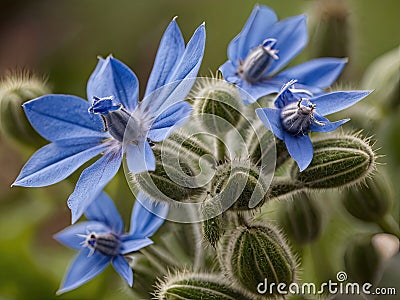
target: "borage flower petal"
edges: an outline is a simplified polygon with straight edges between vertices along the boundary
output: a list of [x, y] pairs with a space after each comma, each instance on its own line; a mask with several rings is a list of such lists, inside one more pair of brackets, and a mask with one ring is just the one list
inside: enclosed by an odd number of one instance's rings
[[[83, 171], [74, 191], [67, 202], [72, 212], [72, 223], [76, 221], [104, 187], [115, 175], [121, 164], [123, 150], [127, 150], [128, 166], [132, 173], [155, 169], [155, 158], [148, 142], [161, 142], [176, 128], [189, 118], [191, 107], [184, 100], [193, 84], [202, 60], [205, 44], [205, 31], [204, 24], [200, 25], [185, 48], [181, 32], [174, 18], [162, 38], [146, 92], [144, 101], [138, 102], [138, 81], [136, 76], [125, 64], [110, 56], [105, 59], [100, 58], [98, 63], [88, 82], [87, 89], [88, 101], [70, 95], [46, 95], [30, 101], [24, 104], [24, 110], [33, 127], [44, 137], [53, 143], [36, 152], [22, 170], [13, 185], [32, 186], [43, 186], [52, 184], [62, 180], [68, 176], [84, 163], [99, 154], [104, 155], [95, 164]], [[127, 139], [123, 138], [127, 131]]]
[[[78, 287], [92, 279], [99, 274], [111, 263], [114, 268], [131, 287], [133, 283], [133, 273], [128, 263], [123, 255], [129, 253], [139, 250], [153, 243], [149, 238], [162, 224], [168, 211], [168, 205], [163, 205], [153, 212], [146, 210], [141, 203], [147, 203], [148, 199], [137, 200], [133, 208], [130, 234], [126, 234], [122, 232], [124, 225], [120, 216], [112, 201], [105, 193], [101, 193], [89, 206], [85, 214], [90, 221], [81, 222], [68, 227], [54, 236], [55, 239], [67, 246], [80, 251], [77, 257], [73, 260], [57, 293], [60, 294], [69, 291]], [[160, 216], [156, 216], [155, 213], [160, 213]]]
[[281, 71], [305, 46], [308, 39], [307, 35], [306, 16], [300, 15], [278, 21], [274, 12], [266, 6], [256, 5], [242, 30], [231, 42], [228, 47], [228, 60], [220, 68], [225, 80], [236, 85], [248, 93], [240, 93], [245, 104], [249, 104], [264, 96], [274, 93], [278, 93], [282, 85], [292, 78], [298, 78], [298, 85], [315, 93], [320, 93], [334, 82], [341, 72], [347, 60], [346, 59], [324, 58], [318, 59]]
[[333, 131], [350, 119], [345, 119], [334, 122], [330, 122], [324, 115], [342, 110], [356, 103], [368, 95], [372, 91], [346, 91], [329, 93], [317, 97], [313, 97], [311, 92], [303, 89], [296, 89], [294, 85], [297, 80], [292, 80], [283, 86], [274, 103], [276, 108], [260, 108], [256, 109], [257, 115], [267, 128], [273, 132], [275, 136], [284, 141], [290, 155], [297, 163], [301, 172], [307, 168], [311, 162], [313, 157], [313, 147], [310, 139], [308, 135], [309, 132], [326, 132]]

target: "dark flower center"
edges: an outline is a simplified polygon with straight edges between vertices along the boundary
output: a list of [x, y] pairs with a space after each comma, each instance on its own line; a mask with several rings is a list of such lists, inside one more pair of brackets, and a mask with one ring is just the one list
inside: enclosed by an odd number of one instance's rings
[[246, 81], [250, 83], [254, 83], [260, 80], [263, 76], [272, 62], [279, 59], [278, 55], [277, 57], [278, 50], [273, 48], [276, 43], [276, 39], [269, 38], [269, 39], [264, 40], [262, 44], [252, 49], [244, 60], [239, 62], [239, 67], [236, 73]]
[[91, 106], [89, 107], [88, 112], [94, 114], [98, 114], [102, 117], [104, 124], [104, 130], [110, 132], [111, 136], [120, 142], [122, 142], [127, 125], [131, 115], [120, 103], [114, 101], [112, 96], [103, 98], [95, 97]]
[[104, 255], [111, 256], [115, 256], [119, 254], [120, 250], [121, 242], [118, 236], [114, 233], [97, 234], [94, 232], [92, 232], [86, 236], [84, 241], [82, 245], [91, 249], [91, 253], [97, 251]]
[[316, 108], [316, 105], [312, 103], [307, 99], [303, 98], [296, 102], [291, 103], [285, 106], [281, 111], [281, 119], [282, 125], [285, 130], [293, 135], [304, 135], [308, 133], [310, 129], [311, 124], [316, 124], [322, 127], [325, 123], [317, 121], [314, 117], [314, 112]]

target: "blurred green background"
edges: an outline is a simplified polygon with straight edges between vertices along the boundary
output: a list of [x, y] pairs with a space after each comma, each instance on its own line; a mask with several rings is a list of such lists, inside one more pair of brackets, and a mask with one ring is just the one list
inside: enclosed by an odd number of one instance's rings
[[[318, 56], [324, 55], [349, 57], [349, 63], [336, 86], [343, 87], [377, 89], [365, 104], [366, 114], [361, 108], [353, 110], [353, 128], [364, 129], [364, 136], [374, 135], [379, 153], [386, 156], [379, 159], [392, 182], [395, 201], [399, 201], [400, 161], [400, 102], [398, 81], [378, 81], [375, 87], [373, 79], [363, 77], [368, 67], [374, 60], [399, 46], [400, 4], [399, 0], [352, 0], [344, 1], [290, 0], [251, 1], [235, 0], [225, 1], [205, 0], [201, 1], [187, 0], [116, 0], [112, 1], [98, 0], [39, 0], [35, 1], [1, 0], [0, 5], [0, 74], [4, 75], [7, 70], [18, 68], [31, 70], [40, 76], [47, 77], [52, 92], [78, 95], [85, 97], [86, 82], [97, 62], [96, 57], [111, 54], [131, 67], [138, 76], [142, 95], [163, 32], [174, 16], [179, 16], [178, 22], [187, 41], [200, 23], [206, 22], [207, 35], [206, 50], [200, 74], [206, 76], [215, 71], [226, 59], [226, 49], [229, 42], [240, 31], [255, 3], [268, 5], [273, 8], [281, 19], [297, 14], [306, 13], [309, 17], [310, 45], [294, 60], [293, 64]], [[47, 188], [37, 189], [9, 188], [22, 166], [35, 149], [30, 147], [21, 148], [0, 134], [0, 299], [123, 299], [131, 299], [124, 284], [112, 270], [76, 291], [60, 296], [54, 296], [65, 270], [74, 252], [65, 248], [52, 239], [53, 234], [69, 225], [70, 215], [65, 202], [80, 172], [76, 172], [69, 180]], [[121, 173], [118, 181], [114, 180], [107, 189], [113, 197], [120, 193], [130, 195]], [[133, 201], [127, 196], [117, 201], [127, 221]], [[399, 205], [395, 203], [392, 208], [393, 217], [398, 221]], [[329, 223], [331, 233], [339, 235], [342, 229], [335, 231], [335, 224]], [[392, 54], [393, 59], [399, 61], [400, 51], [398, 47]], [[357, 223], [358, 228], [371, 228], [363, 223]], [[379, 71], [385, 72], [386, 68], [382, 66]], [[328, 22], [333, 15], [333, 25]], [[384, 92], [393, 89], [388, 95]]]

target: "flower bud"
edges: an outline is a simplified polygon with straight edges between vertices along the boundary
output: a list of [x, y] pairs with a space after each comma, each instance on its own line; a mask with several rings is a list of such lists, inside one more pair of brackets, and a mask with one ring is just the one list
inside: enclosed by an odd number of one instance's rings
[[34, 147], [38, 147], [43, 146], [46, 142], [32, 127], [26, 117], [22, 108], [22, 104], [26, 101], [33, 99], [50, 92], [44, 81], [26, 72], [9, 72], [0, 84], [0, 133], [11, 140], [23, 146]]
[[175, 148], [167, 144], [163, 144], [161, 145], [156, 145], [152, 148], [156, 158], [156, 167], [155, 171], [148, 172], [144, 172], [137, 174], [132, 174], [132, 181], [140, 191], [144, 192], [156, 201], [163, 202], [170, 202], [173, 200], [181, 202], [197, 197], [204, 192], [204, 188], [196, 183], [196, 172], [190, 157], [180, 157]]
[[[230, 236], [230, 240], [225, 259], [225, 264], [220, 264], [224, 271], [229, 278], [239, 283], [248, 290], [255, 294], [258, 293], [257, 288], [260, 283], [267, 282], [267, 287], [273, 284], [285, 283], [287, 286], [291, 283], [295, 281], [296, 273], [296, 261], [288, 246], [286, 241], [280, 232], [275, 228], [270, 225], [258, 225], [251, 227], [240, 226], [236, 228]], [[272, 295], [278, 291], [275, 289], [271, 289]], [[268, 294], [271, 290], [267, 288]]]
[[304, 192], [302, 192], [292, 197], [293, 201], [285, 201], [280, 214], [280, 221], [289, 237], [290, 237], [297, 243], [301, 245], [312, 242], [318, 238], [321, 232], [322, 222], [322, 213], [316, 202], [311, 196]]
[[379, 274], [381, 266], [382, 258], [379, 252], [373, 244], [370, 235], [362, 235], [354, 238], [347, 247], [344, 257], [345, 267], [348, 274], [351, 279], [357, 282], [362, 283], [368, 282], [373, 284], [376, 283], [379, 278]]
[[265, 201], [268, 188], [268, 184], [264, 181], [264, 177], [261, 171], [248, 160], [239, 161], [226, 162], [219, 166], [218, 166], [214, 176], [211, 182], [211, 188], [210, 192], [212, 197], [217, 197], [221, 203], [223, 209], [229, 207], [234, 210], [248, 210], [262, 205]]
[[247, 293], [236, 288], [222, 278], [216, 275], [207, 274], [185, 273], [175, 275], [171, 275], [166, 278], [165, 282], [158, 284], [158, 288], [155, 295], [157, 300], [202, 300], [207, 299], [230, 300], [234, 299], [247, 300], [252, 299]]
[[369, 143], [369, 140], [364, 140], [356, 136], [348, 135], [341, 135], [320, 139], [313, 142], [314, 148], [314, 154], [313, 159], [308, 168], [300, 172], [295, 164], [291, 169], [291, 178], [299, 182], [299, 184], [310, 189], [324, 189], [329, 188], [342, 187], [356, 184], [368, 177], [374, 169], [376, 156]]
[[215, 78], [200, 78], [197, 83], [197, 85], [191, 93], [189, 97], [195, 101], [195, 111], [200, 117], [202, 127], [208, 132], [221, 137], [226, 135], [231, 129], [235, 128], [242, 119], [241, 110], [244, 108], [238, 91], [235, 86], [223, 80]]
[[375, 222], [381, 220], [388, 212], [391, 205], [391, 201], [393, 196], [390, 187], [382, 174], [378, 174], [372, 178], [366, 178], [366, 184], [359, 187], [354, 187], [348, 190], [344, 194], [343, 203], [345, 208], [350, 214], [359, 219], [368, 222]]
[[223, 233], [222, 215], [221, 213], [222, 209], [221, 205], [218, 200], [218, 198], [210, 199], [210, 196], [205, 199], [207, 200], [202, 203], [201, 213], [204, 220], [202, 221], [203, 235], [204, 240], [208, 242], [215, 248], [219, 240]]

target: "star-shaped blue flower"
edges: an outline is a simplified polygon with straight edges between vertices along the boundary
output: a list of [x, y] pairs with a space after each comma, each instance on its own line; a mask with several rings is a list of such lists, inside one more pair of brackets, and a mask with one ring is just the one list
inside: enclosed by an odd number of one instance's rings
[[283, 85], [293, 78], [297, 78], [299, 86], [306, 88], [314, 93], [318, 93], [333, 83], [341, 72], [348, 59], [326, 58], [318, 58], [279, 72], [286, 65], [304, 48], [307, 43], [306, 15], [301, 15], [292, 17], [279, 21], [274, 11], [266, 6], [256, 5], [242, 30], [230, 43], [228, 47], [228, 60], [220, 68], [225, 80], [235, 84], [247, 93], [242, 93], [242, 97], [245, 104], [251, 103], [263, 96], [278, 92]]
[[[133, 271], [124, 257], [125, 254], [137, 251], [153, 243], [149, 238], [154, 234], [163, 223], [168, 213], [168, 204], [155, 204], [140, 192], [133, 208], [129, 233], [123, 233], [124, 227], [122, 219], [112, 201], [103, 191], [89, 206], [85, 212], [88, 221], [80, 222], [65, 229], [53, 237], [66, 246], [80, 251], [72, 262], [57, 293], [60, 294], [74, 289], [82, 285], [92, 279], [99, 274], [111, 263], [114, 268], [129, 285], [133, 286]], [[151, 208], [150, 212], [145, 207]]]
[[266, 127], [274, 133], [274, 135], [285, 142], [287, 149], [292, 158], [296, 161], [301, 171], [307, 168], [311, 162], [313, 157], [313, 146], [308, 134], [310, 131], [315, 132], [329, 132], [335, 130], [350, 119], [345, 119], [334, 122], [331, 122], [323, 116], [346, 109], [356, 103], [371, 93], [371, 91], [341, 91], [329, 93], [314, 97], [310, 91], [302, 89], [296, 89], [294, 85], [297, 80], [292, 80], [283, 86], [274, 103], [275, 108], [260, 108], [256, 109], [256, 113]]
[[124, 151], [129, 169], [132, 174], [155, 169], [155, 159], [150, 143], [162, 141], [191, 114], [191, 106], [183, 101], [190, 89], [198, 72], [204, 52], [205, 40], [205, 31], [204, 24], [198, 27], [186, 47], [180, 30], [174, 18], [168, 27], [162, 38], [148, 82], [144, 100], [138, 102], [138, 81], [136, 75], [124, 64], [110, 56], [105, 59], [100, 59], [87, 84], [87, 96], [89, 101], [70, 95], [46, 95], [25, 103], [24, 110], [31, 124], [41, 135], [52, 143], [38, 150], [25, 165], [13, 185], [31, 187], [47, 186], [63, 180], [83, 164], [98, 155], [103, 154], [97, 161], [83, 171], [73, 192], [68, 199], [68, 205], [72, 213], [72, 223], [74, 223], [114, 176], [120, 167]]

